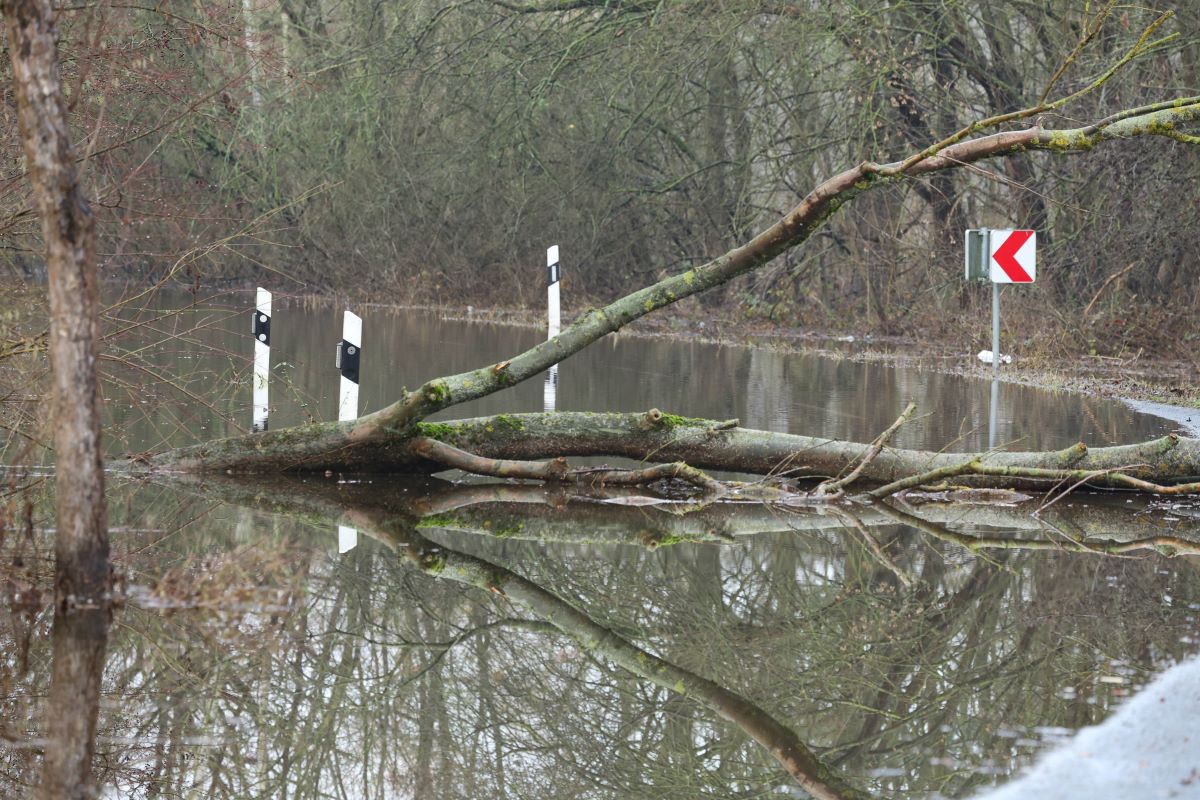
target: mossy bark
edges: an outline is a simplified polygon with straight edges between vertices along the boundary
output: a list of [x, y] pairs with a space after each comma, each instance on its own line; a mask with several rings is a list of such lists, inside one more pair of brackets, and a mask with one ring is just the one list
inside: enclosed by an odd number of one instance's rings
[[[670, 414], [561, 412], [505, 415], [503, 425], [493, 416], [420, 427], [420, 432], [484, 458], [533, 460], [571, 456], [608, 456], [657, 463], [682, 461], [696, 468], [758, 474], [784, 474], [798, 478], [823, 478], [844, 473], [873, 451], [870, 444], [730, 427], [729, 422], [678, 417]], [[1087, 483], [1096, 486], [1121, 486], [1109, 472], [1116, 471], [1162, 485], [1194, 480], [1200, 475], [1200, 440], [1170, 436], [1139, 444], [1089, 449], [1080, 444], [1060, 451], [1000, 452], [973, 454], [935, 452], [885, 447], [862, 469], [861, 482], [883, 484], [941, 469], [952, 470], [975, 458], [990, 474], [958, 477], [957, 481], [975, 486], [1041, 488], [1061, 482], [1063, 476], [1027, 474], [1032, 470], [1071, 470], [1073, 475], [1096, 473]], [[423, 456], [419, 437], [354, 440], [349, 423], [322, 425], [322, 436], [292, 441], [297, 429], [215, 441], [162, 454], [136, 466], [153, 471], [224, 471], [240, 473], [307, 471], [433, 473], [446, 467]]]

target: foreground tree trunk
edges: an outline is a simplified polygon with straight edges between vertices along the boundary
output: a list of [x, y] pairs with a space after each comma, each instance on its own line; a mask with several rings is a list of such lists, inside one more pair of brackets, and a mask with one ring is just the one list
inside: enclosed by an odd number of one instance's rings
[[49, 0], [2, 0], [24, 153], [42, 223], [49, 280], [50, 330], [49, 352], [53, 378], [53, 425], [56, 471], [56, 593], [59, 604], [94, 606], [103, 603], [109, 584], [102, 453], [100, 447], [100, 396], [97, 378], [98, 305], [93, 216], [77, 184], [76, 157], [70, 140], [58, 66], [55, 12]]
[[56, 469], [56, 601], [54, 625], [53, 675], [44, 725], [47, 741], [40, 796], [48, 799], [93, 797], [92, 765], [101, 673], [107, 641], [109, 573], [102, 456], [100, 448], [100, 397], [97, 378], [97, 284], [94, 262], [94, 230], [92, 214], [79, 189], [59, 77], [54, 12], [49, 0], [3, 0], [23, 149], [42, 222], [49, 282], [50, 326], [49, 352], [54, 384], [52, 414]]

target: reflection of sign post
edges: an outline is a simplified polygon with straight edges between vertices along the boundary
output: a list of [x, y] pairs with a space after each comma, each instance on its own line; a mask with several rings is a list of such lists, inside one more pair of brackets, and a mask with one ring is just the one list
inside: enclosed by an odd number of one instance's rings
[[1004, 283], [1033, 283], [1036, 275], [1036, 232], [1031, 230], [992, 230], [987, 228], [966, 231], [965, 254], [965, 276], [967, 280], [991, 280], [993, 287], [993, 313], [991, 362], [997, 372], [1001, 357], [999, 349], [1000, 307], [999, 284]]

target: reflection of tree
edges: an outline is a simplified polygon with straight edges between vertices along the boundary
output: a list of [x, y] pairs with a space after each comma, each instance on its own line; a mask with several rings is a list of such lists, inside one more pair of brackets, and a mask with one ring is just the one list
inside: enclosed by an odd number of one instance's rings
[[92, 797], [94, 787], [92, 779], [95, 738], [99, 705], [101, 676], [103, 671], [110, 619], [108, 609], [66, 610], [59, 608], [55, 615], [53, 633], [52, 677], [43, 728], [46, 740], [40, 796], [48, 799]]
[[555, 594], [509, 570], [492, 563], [449, 548], [436, 546], [415, 532], [398, 525], [379, 532], [393, 540], [424, 572], [491, 592], [531, 611], [571, 638], [588, 654], [605, 658], [642, 679], [698, 702], [736, 725], [768, 751], [801, 787], [817, 798], [856, 798], [865, 796], [852, 788], [823, 764], [794, 732], [756, 704], [719, 684], [635, 645]]
[[[125, 555], [137, 584], [173, 571], [194, 573], [199, 586], [222, 585], [223, 604], [163, 611], [142, 600], [118, 613], [103, 684], [98, 755], [102, 782], [129, 796], [320, 797], [352, 787], [364, 797], [730, 797], [790, 782], [784, 770], [740, 730], [711, 710], [578, 645], [502, 595], [425, 574], [369, 540], [346, 557], [331, 556], [332, 526], [342, 514], [365, 530], [405, 530], [413, 515], [366, 503], [349, 484], [328, 483], [330, 495], [269, 490], [270, 498], [302, 521], [260, 516], [253, 548], [238, 537], [239, 511], [145, 487], [117, 512], [170, 531], [179, 520], [199, 519], [188, 530], [118, 541]], [[708, 527], [736, 537], [672, 544], [646, 509], [583, 503], [612, 515], [603, 535], [568, 537], [594, 520], [561, 496], [548, 502], [520, 502], [529, 523], [521, 538], [422, 530], [440, 545], [515, 573], [636, 647], [753, 701], [808, 739], [813, 750], [864, 787], [881, 793], [962, 795], [984, 780], [976, 768], [1010, 771], [1026, 761], [1038, 726], [1074, 727], [1102, 717], [1112, 697], [1113, 659], [1139, 672], [1190, 651], [1179, 639], [1200, 593], [1190, 560], [1158, 558], [1148, 549], [1135, 558], [1029, 549], [970, 549], [881, 516], [862, 519], [875, 547], [842, 520], [784, 512], [755, 518], [716, 508]], [[466, 492], [424, 493], [431, 515], [478, 509], [477, 523], [506, 521], [496, 499], [532, 500], [528, 491], [475, 487]], [[1087, 533], [1137, 524], [1136, 514], [1120, 515], [1123, 502], [1075, 518]], [[1, 747], [0, 794], [21, 796], [13, 766], [27, 751]], [[46, 644], [35, 639], [29, 694], [44, 695]], [[757, 536], [741, 538], [747, 520], [776, 522]], [[1001, 529], [963, 524], [966, 535], [1000, 537]], [[402, 488], [375, 486], [370, 496], [404, 497]], [[702, 532], [708, 509], [683, 515]], [[941, 521], [952, 512], [926, 506], [919, 513]], [[533, 535], [555, 530], [559, 541], [540, 542]], [[4, 712], [4, 729], [26, 731]], [[1016, 538], [1039, 539], [1033, 523]], [[485, 495], [493, 505], [463, 505]]]

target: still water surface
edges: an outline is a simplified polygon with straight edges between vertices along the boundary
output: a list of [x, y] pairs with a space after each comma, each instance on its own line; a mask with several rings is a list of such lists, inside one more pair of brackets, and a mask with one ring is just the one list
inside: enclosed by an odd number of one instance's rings
[[[113, 478], [109, 500], [115, 552], [130, 598], [115, 614], [103, 671], [95, 767], [105, 797], [723, 798], [806, 796], [752, 732], [677, 681], [655, 680], [649, 662], [712, 681], [791, 730], [847, 783], [873, 796], [963, 798], [1016, 772], [1047, 746], [1096, 721], [1157, 672], [1196, 651], [1200, 582], [1192, 556], [1169, 557], [1200, 537], [1200, 508], [1115, 497], [1061, 500], [1034, 519], [1032, 505], [812, 511], [741, 504], [706, 508], [615, 505], [540, 487], [462, 485], [446, 481], [317, 478], [262, 484], [218, 480], [193, 487]], [[970, 451], [988, 447], [989, 383], [753, 349], [624, 336], [604, 341], [561, 365], [559, 410], [665, 410], [780, 431], [869, 441], [914, 397], [922, 414], [895, 437], [897, 446]], [[176, 316], [123, 312], [143, 324], [115, 340], [107, 398], [112, 453], [153, 450], [243, 431], [250, 422], [248, 314], [226, 298]], [[361, 408], [371, 410], [431, 377], [498, 361], [537, 343], [537, 331], [365, 309]], [[0, 663], [0, 796], [27, 795], [48, 724], [40, 719], [50, 675], [49, 613], [15, 604]], [[1173, 424], [1107, 401], [1004, 385], [991, 436], [1020, 450], [1133, 442], [1168, 433]], [[275, 302], [271, 428], [335, 416], [340, 311]], [[442, 416], [543, 410], [543, 386], [530, 382]], [[48, 540], [49, 506], [40, 504], [34, 538], [5, 545], [4, 557], [35, 565]], [[358, 547], [338, 554], [338, 525], [359, 530]], [[624, 646], [641, 649], [643, 665], [622, 663]]]

